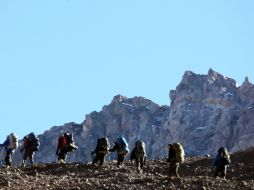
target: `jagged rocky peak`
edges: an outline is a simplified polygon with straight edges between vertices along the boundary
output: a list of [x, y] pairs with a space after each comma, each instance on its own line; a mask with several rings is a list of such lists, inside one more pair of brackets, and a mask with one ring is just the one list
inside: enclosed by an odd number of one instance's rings
[[119, 94], [115, 96], [114, 97], [112, 101], [112, 103], [115, 103], [122, 102], [128, 98], [122, 95]]
[[169, 95], [171, 102], [171, 106], [175, 101], [180, 102], [184, 99], [191, 99], [195, 97], [196, 98], [200, 98], [201, 93], [199, 95], [192, 92], [198, 92], [202, 91], [204, 84], [206, 80], [206, 76], [197, 74], [191, 71], [186, 71], [184, 74], [180, 83], [177, 87], [176, 90], [171, 90], [169, 94]]
[[238, 87], [238, 92], [240, 99], [241, 97], [242, 102], [247, 103], [248, 103], [250, 98], [251, 99], [253, 100], [250, 102], [254, 102], [254, 84], [253, 84], [249, 81], [248, 77], [245, 77], [245, 79], [241, 86]]
[[214, 77], [218, 78], [219, 77], [224, 77], [222, 75], [215, 71], [211, 68], [208, 70], [208, 72], [207, 76], [210, 77]]
[[219, 146], [227, 146], [230, 150], [234, 151], [251, 146], [254, 142], [251, 137], [253, 134], [252, 120], [247, 113], [252, 113], [249, 108], [252, 108], [254, 101], [254, 86], [246, 78], [243, 85], [238, 88], [236, 86], [236, 81], [230, 78], [225, 77], [217, 72], [210, 69], [207, 75], [199, 75], [189, 71], [186, 71], [181, 82], [177, 87], [176, 90], [170, 91], [171, 104], [170, 109], [170, 115], [168, 118], [170, 136], [173, 141], [181, 141], [186, 147], [188, 152], [192, 154], [208, 153], [215, 152]]
[[195, 74], [194, 72], [190, 71], [186, 71], [184, 74], [182, 79], [180, 83], [177, 87], [176, 90], [172, 90], [169, 95], [171, 100], [171, 105], [176, 99], [182, 101], [183, 99], [188, 100], [196, 101], [200, 101], [207, 97], [214, 98], [228, 97], [228, 95], [235, 95], [237, 89], [236, 85], [236, 81], [233, 79], [225, 77], [217, 72], [211, 69], [210, 68], [207, 75], [205, 75]]
[[215, 71], [210, 68], [207, 75], [207, 79], [208, 79], [210, 84], [214, 83], [216, 81], [218, 85], [222, 85], [227, 86], [236, 87], [236, 81], [233, 79], [226, 77], [225, 77], [221, 74]]
[[248, 77], [246, 75], [244, 82], [244, 83], [249, 84], [250, 83]]
[[192, 85], [193, 83], [194, 81], [194, 83], [198, 81], [197, 80], [203, 79], [203, 75], [200, 75], [195, 73], [191, 71], [185, 71], [185, 72], [179, 85]]
[[244, 87], [250, 87], [254, 85], [249, 81], [249, 80], [247, 76], [246, 76], [244, 81], [241, 86]]
[[186, 71], [184, 74], [181, 82], [180, 85], [182, 84], [186, 84], [191, 86], [199, 84], [202, 82], [204, 84], [208, 82], [211, 86], [211, 84], [220, 85], [225, 85], [236, 86], [236, 81], [233, 79], [226, 77], [210, 68], [207, 74], [208, 75], [205, 75], [197, 74], [191, 71]]
[[172, 102], [176, 97], [183, 96], [185, 96], [189, 94], [191, 94], [191, 92], [196, 91], [193, 89], [197, 89], [202, 88], [203, 84], [205, 80], [204, 75], [195, 74], [194, 72], [190, 71], [186, 71], [184, 74], [180, 83], [177, 87], [175, 91], [171, 91], [170, 96]]
[[185, 71], [183, 78], [185, 78], [189, 76], [196, 75], [194, 72], [187, 70], [189, 71]]
[[132, 98], [128, 98], [125, 96], [119, 94], [119, 95], [114, 96], [113, 100], [112, 100], [111, 104], [108, 105], [103, 107], [103, 111], [107, 111], [105, 110], [108, 106], [109, 107], [120, 105], [126, 106], [134, 108], [138, 108], [147, 107], [154, 109], [156, 109], [160, 106], [159, 105], [155, 103], [150, 100], [140, 96], [136, 96]]

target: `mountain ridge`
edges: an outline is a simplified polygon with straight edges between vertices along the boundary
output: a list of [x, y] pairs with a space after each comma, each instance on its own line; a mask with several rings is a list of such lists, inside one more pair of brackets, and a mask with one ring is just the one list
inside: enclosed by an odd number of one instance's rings
[[[141, 139], [145, 141], [147, 149], [148, 158], [152, 159], [165, 157], [167, 153], [167, 144], [171, 142], [180, 142], [184, 145], [187, 155], [197, 155], [214, 154], [220, 146], [226, 146], [229, 150], [233, 152], [246, 149], [254, 144], [252, 137], [254, 134], [254, 120], [252, 116], [254, 113], [254, 86], [246, 77], [244, 82], [237, 88], [235, 79], [225, 77], [209, 68], [207, 75], [202, 75], [189, 71], [185, 72], [181, 81], [175, 90], [171, 90], [169, 94], [171, 101], [170, 106], [164, 105], [161, 106], [143, 97], [138, 97], [128, 98], [122, 95], [116, 95], [108, 105], [103, 106], [100, 112], [95, 111], [86, 115], [85, 119], [80, 125], [73, 122], [67, 123], [62, 126], [55, 126], [40, 135], [41, 147], [37, 153], [35, 158], [37, 162], [54, 162], [56, 159], [55, 151], [57, 144], [58, 136], [62, 133], [67, 131], [73, 133], [75, 143], [79, 147], [78, 151], [69, 154], [67, 160], [70, 161], [87, 162], [91, 160], [90, 152], [95, 148], [97, 139], [105, 136], [109, 138], [112, 146], [117, 137], [121, 135], [125, 136], [132, 149], [136, 140]], [[114, 159], [115, 155], [111, 154], [108, 159]], [[20, 155], [16, 154], [16, 160], [20, 159]]]

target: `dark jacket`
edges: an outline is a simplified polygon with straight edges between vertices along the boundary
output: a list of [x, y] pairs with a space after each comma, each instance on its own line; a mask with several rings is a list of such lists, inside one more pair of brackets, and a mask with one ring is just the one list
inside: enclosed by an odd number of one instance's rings
[[229, 155], [221, 156], [222, 155], [217, 155], [214, 162], [214, 166], [215, 166], [222, 169], [223, 170], [226, 166], [230, 164], [231, 162]]
[[227, 166], [231, 163], [230, 156], [225, 148], [221, 147], [218, 151], [218, 153], [214, 161], [214, 164], [213, 164], [217, 169], [221, 170], [225, 170]]
[[65, 145], [67, 144], [67, 140], [65, 136], [63, 135], [61, 135], [58, 140], [58, 142], [57, 151], [62, 150], [63, 150]]
[[100, 143], [98, 139], [97, 141], [97, 144], [95, 150], [91, 152], [92, 154], [97, 153], [102, 153], [102, 151], [107, 152], [108, 151], [107, 148], [103, 147]]
[[168, 157], [167, 161], [169, 162], [176, 161], [176, 152], [172, 145], [170, 145], [169, 148]]

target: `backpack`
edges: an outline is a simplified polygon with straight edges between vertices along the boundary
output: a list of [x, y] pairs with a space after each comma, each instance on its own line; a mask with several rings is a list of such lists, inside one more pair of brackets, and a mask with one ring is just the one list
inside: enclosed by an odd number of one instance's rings
[[105, 137], [103, 138], [98, 139], [97, 144], [99, 148], [100, 151], [98, 152], [103, 153], [107, 153], [110, 147], [110, 144], [108, 138]]
[[73, 137], [73, 135], [69, 133], [65, 133], [64, 136], [66, 138], [67, 144], [74, 144]]
[[28, 137], [30, 141], [30, 149], [33, 151], [38, 151], [40, 146], [39, 138], [37, 136], [36, 137], [34, 133], [30, 133], [28, 136]]
[[185, 155], [183, 147], [180, 143], [176, 143], [172, 144], [172, 145], [175, 151], [176, 161], [181, 163], [184, 162], [184, 157]]
[[58, 139], [58, 146], [61, 148], [67, 144], [67, 140], [66, 137], [65, 137], [62, 135], [60, 135]]
[[226, 156], [222, 156], [224, 157], [220, 157], [219, 161], [221, 165], [226, 166], [224, 165], [229, 165], [230, 163], [230, 161], [228, 157]]
[[230, 156], [226, 148], [221, 147], [218, 151], [218, 157], [217, 161], [218, 163], [216, 164], [224, 166], [226, 165], [229, 165], [231, 161], [230, 160]]
[[116, 144], [120, 145], [119, 146], [118, 154], [128, 154], [129, 151], [128, 144], [125, 138], [123, 137], [121, 137], [117, 139]]
[[8, 136], [9, 140], [9, 143], [8, 148], [12, 149], [16, 149], [18, 146], [18, 137], [13, 133], [12, 133]]
[[63, 145], [64, 149], [68, 152], [70, 152], [74, 150], [77, 150], [77, 148], [74, 144], [73, 137], [73, 135], [69, 133], [65, 133], [63, 139]]
[[135, 147], [136, 147], [135, 151], [135, 155], [137, 158], [144, 157], [146, 154], [145, 148], [145, 144], [142, 140], [138, 140], [137, 142], [136, 140]]

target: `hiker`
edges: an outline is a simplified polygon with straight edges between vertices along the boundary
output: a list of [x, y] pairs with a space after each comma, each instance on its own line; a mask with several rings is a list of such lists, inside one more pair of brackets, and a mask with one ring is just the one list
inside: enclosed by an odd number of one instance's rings
[[184, 150], [181, 144], [179, 143], [174, 143], [172, 144], [168, 144], [168, 147], [169, 149], [167, 162], [171, 163], [170, 164], [169, 169], [169, 174], [170, 176], [174, 176], [179, 177], [179, 176], [178, 172], [180, 163], [182, 163], [184, 160]]
[[[29, 157], [30, 164], [33, 165], [34, 163], [34, 152], [39, 150], [40, 143], [39, 142], [39, 138], [32, 132], [23, 138], [23, 146], [20, 150], [21, 153], [23, 153], [21, 164], [21, 167], [24, 167], [26, 163], [26, 161]], [[23, 152], [24, 150], [24, 154]]]
[[218, 150], [218, 153], [214, 161], [215, 171], [214, 176], [216, 179], [219, 175], [220, 173], [220, 177], [224, 178], [225, 180], [226, 172], [227, 168], [231, 162], [229, 153], [228, 152], [226, 148], [222, 147], [221, 146]]
[[112, 152], [117, 151], [118, 160], [117, 165], [117, 167], [121, 167], [123, 164], [125, 158], [129, 151], [128, 144], [125, 138], [123, 137], [119, 137], [116, 141], [114, 147], [108, 151]]
[[99, 164], [101, 167], [104, 163], [104, 160], [106, 155], [107, 155], [109, 151], [110, 145], [108, 138], [104, 137], [105, 138], [99, 138], [97, 141], [97, 145], [94, 151], [91, 152], [91, 155], [96, 154], [96, 155], [92, 162], [93, 165], [97, 163], [99, 161], [100, 161]]
[[77, 146], [74, 145], [73, 136], [69, 133], [67, 132], [61, 135], [60, 136], [58, 140], [58, 144], [56, 152], [56, 154], [58, 157], [58, 163], [65, 163], [66, 156], [68, 152], [70, 152], [74, 150], [77, 150]]
[[13, 133], [12, 133], [6, 137], [6, 139], [3, 144], [0, 144], [0, 146], [5, 147], [5, 154], [6, 152], [5, 158], [5, 162], [6, 166], [11, 166], [12, 164], [11, 158], [13, 153], [16, 148], [17, 150], [18, 144], [18, 137]]
[[147, 155], [146, 157], [145, 143], [141, 140], [137, 140], [135, 144], [135, 148], [132, 150], [130, 158], [131, 162], [134, 160], [135, 160], [137, 172], [141, 172], [143, 168], [143, 167], [146, 163], [146, 161]]

